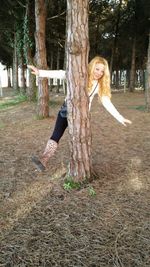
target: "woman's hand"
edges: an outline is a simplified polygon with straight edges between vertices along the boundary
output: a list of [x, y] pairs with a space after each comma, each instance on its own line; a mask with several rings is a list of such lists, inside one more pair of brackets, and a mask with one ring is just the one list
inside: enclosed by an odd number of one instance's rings
[[28, 68], [31, 69], [31, 73], [35, 75], [38, 75], [39, 73], [38, 67], [37, 69], [35, 66], [31, 65], [27, 65]]
[[127, 124], [132, 124], [132, 122], [130, 120], [123, 118], [122, 123], [124, 126], [127, 126]]

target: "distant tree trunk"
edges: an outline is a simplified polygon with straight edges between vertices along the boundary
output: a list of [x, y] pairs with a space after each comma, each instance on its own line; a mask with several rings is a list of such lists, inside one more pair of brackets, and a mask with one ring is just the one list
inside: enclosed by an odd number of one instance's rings
[[70, 162], [69, 175], [76, 181], [82, 181], [91, 177], [91, 138], [90, 119], [88, 105], [88, 98], [86, 90], [87, 86], [88, 78], [87, 70], [88, 64], [89, 42], [88, 35], [88, 0], [67, 0], [67, 9], [68, 13], [67, 20], [67, 88], [68, 92], [67, 97], [68, 112], [69, 112], [68, 118], [70, 141]]
[[7, 67], [7, 72], [8, 82], [8, 86], [10, 89], [11, 85], [11, 72], [10, 67]]
[[[114, 41], [112, 47], [112, 52], [110, 62], [110, 72], [112, 76], [113, 67], [114, 59], [114, 58], [116, 55], [116, 51], [118, 39], [119, 30], [120, 14], [122, 4], [122, 0], [120, 0], [117, 10], [116, 22], [115, 27], [115, 34]], [[116, 58], [116, 62], [118, 59], [119, 58]]]
[[[54, 59], [52, 51], [50, 54], [50, 67], [51, 71], [53, 69], [53, 65]], [[50, 92], [52, 92], [53, 86], [53, 79], [49, 79], [49, 88]]]
[[[27, 96], [29, 101], [32, 101], [36, 99], [36, 94], [37, 90], [36, 83], [36, 78], [33, 74], [32, 75], [30, 71], [28, 76], [29, 80], [29, 86], [27, 88]], [[31, 51], [29, 48], [28, 53], [28, 60], [29, 64], [33, 65], [31, 64], [33, 64], [33, 59], [31, 55]]]
[[147, 57], [147, 61], [146, 76], [146, 85], [145, 92], [146, 108], [147, 112], [150, 112], [150, 32], [149, 35], [149, 43]]
[[[46, 16], [46, 0], [35, 0], [35, 9], [36, 27], [36, 31], [35, 35], [36, 39], [36, 57], [38, 68], [43, 69], [47, 69], [46, 50], [45, 42], [45, 38]], [[49, 100], [48, 83], [48, 79], [46, 78], [38, 78], [38, 116], [44, 118], [49, 116]]]
[[[30, 40], [30, 43], [25, 40], [24, 43], [26, 54], [26, 58], [27, 64], [31, 64], [30, 65], [34, 64], [33, 51], [32, 51], [33, 49], [31, 44], [32, 42], [32, 37], [34, 34], [33, 22], [34, 18], [34, 8], [33, 1], [31, 0], [27, 0], [26, 3], [26, 12], [25, 17], [26, 27], [28, 27], [27, 31], [29, 35], [27, 36], [28, 40]], [[29, 72], [28, 76], [29, 80], [29, 85], [26, 90], [26, 93], [29, 101], [32, 101], [36, 99], [36, 94], [37, 90], [36, 85], [36, 77]], [[25, 33], [24, 36], [25, 39], [27, 33]]]
[[100, 26], [101, 12], [101, 10], [99, 14], [98, 13], [96, 28], [95, 36], [95, 40], [94, 51], [97, 56], [98, 53], [98, 49], [100, 41], [100, 35], [99, 30]]
[[0, 77], [0, 97], [3, 97], [3, 91], [1, 79], [1, 75]]
[[130, 80], [130, 70], [128, 69], [127, 68], [126, 77], [127, 88], [129, 88]]
[[21, 62], [20, 66], [21, 70], [21, 78], [20, 91], [23, 93], [27, 92], [26, 91], [26, 84], [25, 73], [25, 69], [23, 55], [21, 57]]
[[135, 63], [136, 49], [136, 38], [135, 36], [133, 40], [132, 53], [131, 68], [130, 77], [130, 81], [129, 90], [130, 92], [134, 92], [135, 88]]
[[145, 71], [144, 69], [143, 72], [143, 87], [145, 92], [146, 86], [146, 82], [145, 75], [146, 77]]
[[[57, 55], [57, 70], [61, 69], [60, 68], [60, 49], [58, 46]], [[59, 93], [60, 85], [60, 80], [57, 80], [57, 86], [56, 93]]]
[[119, 89], [119, 71], [117, 66], [116, 70], [116, 74], [115, 85], [116, 89]]
[[18, 63], [17, 50], [17, 46], [16, 35], [14, 32], [14, 43], [13, 58], [13, 76], [12, 74], [13, 78], [13, 87], [14, 91], [18, 91]]

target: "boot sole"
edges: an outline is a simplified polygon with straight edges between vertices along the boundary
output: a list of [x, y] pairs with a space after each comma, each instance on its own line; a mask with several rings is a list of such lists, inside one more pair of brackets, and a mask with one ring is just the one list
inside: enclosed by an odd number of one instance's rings
[[37, 157], [33, 156], [31, 159], [32, 162], [38, 171], [41, 172], [45, 171], [47, 169], [45, 167]]

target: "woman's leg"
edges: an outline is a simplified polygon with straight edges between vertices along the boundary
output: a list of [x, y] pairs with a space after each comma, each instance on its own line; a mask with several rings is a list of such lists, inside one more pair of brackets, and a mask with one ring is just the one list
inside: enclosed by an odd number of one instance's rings
[[49, 138], [51, 139], [58, 143], [61, 138], [62, 137], [64, 132], [68, 125], [68, 123], [67, 118], [65, 118], [61, 117], [60, 113], [59, 111], [57, 118], [54, 129], [52, 136]]
[[65, 118], [61, 117], [60, 112], [59, 112], [57, 117], [53, 133], [49, 140], [48, 141], [46, 146], [44, 152], [40, 158], [39, 160], [37, 157], [33, 157], [32, 160], [32, 161], [35, 165], [39, 171], [44, 171], [46, 167], [48, 160], [52, 157], [56, 150], [58, 145], [59, 140], [60, 140], [63, 135], [64, 132], [68, 125], [68, 123], [67, 118]]

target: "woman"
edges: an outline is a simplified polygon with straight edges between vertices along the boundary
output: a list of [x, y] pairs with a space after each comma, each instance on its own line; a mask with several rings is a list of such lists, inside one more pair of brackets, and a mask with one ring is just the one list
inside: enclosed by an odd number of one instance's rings
[[[89, 110], [92, 102], [92, 100], [97, 93], [103, 105], [110, 114], [114, 117], [122, 124], [125, 126], [129, 123], [131, 125], [131, 121], [123, 117], [117, 110], [111, 102], [110, 97], [111, 99], [110, 82], [110, 74], [109, 70], [108, 63], [103, 57], [95, 56], [91, 61], [88, 66], [88, 86], [87, 90], [89, 97]], [[57, 148], [59, 141], [68, 125], [67, 117], [62, 116], [61, 109], [58, 114], [54, 130], [52, 135], [48, 141], [46, 147], [42, 156], [38, 159], [37, 157], [33, 157], [32, 160], [36, 167], [40, 171], [45, 171], [47, 163], [50, 158], [55, 152]], [[65, 71], [61, 70], [40, 70], [35, 67], [31, 65], [28, 65], [28, 68], [32, 70], [32, 73], [40, 77], [55, 78], [65, 79]]]

